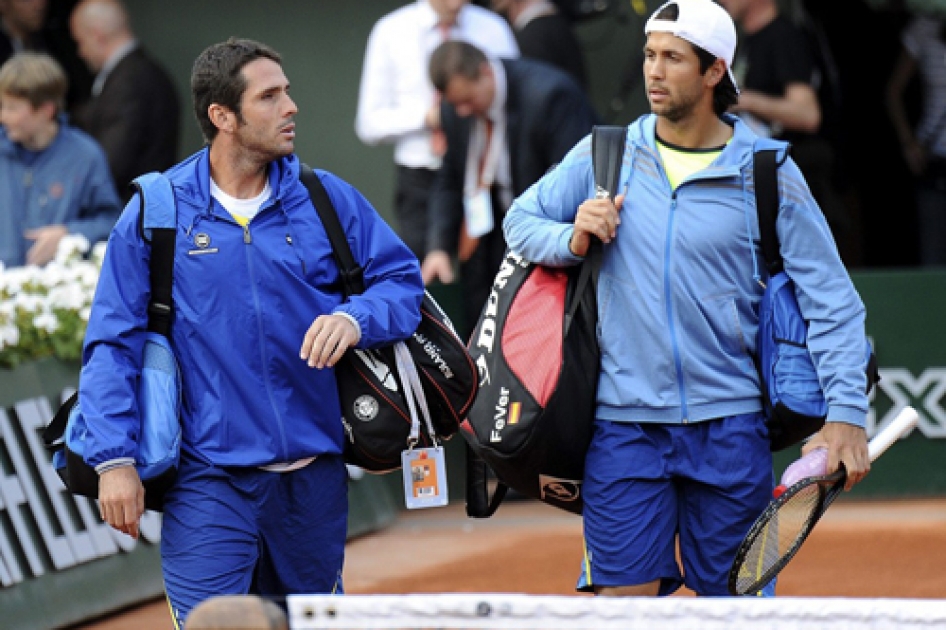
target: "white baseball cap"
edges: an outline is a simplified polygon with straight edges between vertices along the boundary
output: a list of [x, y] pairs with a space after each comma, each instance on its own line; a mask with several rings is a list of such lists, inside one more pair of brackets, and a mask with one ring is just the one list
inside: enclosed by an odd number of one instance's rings
[[[736, 29], [733, 20], [727, 11], [713, 0], [670, 0], [655, 11], [645, 24], [645, 35], [654, 32], [666, 32], [686, 40], [725, 61], [729, 76], [738, 93], [738, 86], [732, 71], [732, 65], [737, 43]], [[671, 5], [678, 5], [678, 16], [676, 20], [654, 19], [664, 8]]]

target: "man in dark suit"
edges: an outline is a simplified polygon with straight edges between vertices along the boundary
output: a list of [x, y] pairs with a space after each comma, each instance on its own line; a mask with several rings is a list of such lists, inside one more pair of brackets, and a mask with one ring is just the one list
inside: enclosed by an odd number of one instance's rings
[[163, 68], [148, 56], [136, 40], [124, 8], [117, 0], [82, 0], [75, 8], [70, 21], [71, 31], [79, 47], [79, 53], [96, 74], [91, 100], [75, 114], [76, 123], [96, 139], [105, 150], [113, 177], [124, 203], [131, 197], [130, 182], [139, 175], [152, 171], [163, 171], [176, 163], [180, 120], [180, 103], [173, 83]]
[[476, 323], [506, 249], [501, 227], [502, 218], [513, 201], [561, 159], [597, 122], [595, 111], [584, 90], [566, 73], [548, 64], [530, 59], [489, 59], [479, 48], [462, 41], [446, 41], [433, 52], [428, 67], [433, 86], [442, 94], [441, 123], [447, 139], [447, 151], [435, 181], [428, 209], [428, 252], [421, 267], [425, 282], [453, 282], [453, 256], [459, 258], [464, 306], [460, 330], [467, 336]]

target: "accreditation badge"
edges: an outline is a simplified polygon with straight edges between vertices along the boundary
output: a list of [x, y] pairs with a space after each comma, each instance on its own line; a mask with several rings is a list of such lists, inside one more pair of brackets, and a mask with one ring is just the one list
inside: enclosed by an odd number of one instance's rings
[[480, 187], [475, 193], [464, 195], [464, 215], [466, 231], [471, 238], [478, 238], [491, 232], [494, 228], [494, 218], [491, 197], [488, 188]]
[[425, 508], [445, 506], [448, 502], [448, 495], [445, 460], [443, 446], [431, 448], [408, 449], [402, 452], [402, 472], [404, 481], [405, 501], [407, 509]]

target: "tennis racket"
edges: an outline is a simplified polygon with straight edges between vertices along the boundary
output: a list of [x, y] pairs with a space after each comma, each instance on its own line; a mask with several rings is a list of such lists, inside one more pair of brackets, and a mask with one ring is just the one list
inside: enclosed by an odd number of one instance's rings
[[[792, 559], [823, 514], [843, 489], [846, 476], [843, 464], [835, 473], [804, 478], [791, 486], [778, 496], [757, 519], [738, 549], [729, 574], [728, 589], [732, 595], [755, 594], [771, 581]], [[874, 461], [896, 441], [911, 430], [918, 423], [918, 413], [911, 407], [905, 407], [892, 422], [873, 438], [868, 445], [870, 461]]]

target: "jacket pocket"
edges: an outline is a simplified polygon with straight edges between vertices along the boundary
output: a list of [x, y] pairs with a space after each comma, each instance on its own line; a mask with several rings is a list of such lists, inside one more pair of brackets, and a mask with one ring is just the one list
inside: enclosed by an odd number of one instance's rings
[[736, 358], [744, 358], [751, 361], [750, 351], [744, 333], [734, 293], [708, 295], [703, 297], [700, 303], [704, 319], [712, 337], [716, 339], [719, 346], [725, 353]]

